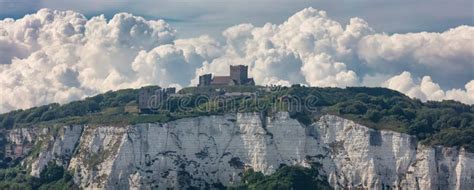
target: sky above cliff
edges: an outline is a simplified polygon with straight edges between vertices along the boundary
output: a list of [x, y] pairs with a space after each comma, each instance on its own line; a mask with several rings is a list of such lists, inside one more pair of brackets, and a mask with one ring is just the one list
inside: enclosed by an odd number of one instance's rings
[[251, 23], [255, 25], [262, 25], [268, 22], [275, 23], [281, 23], [295, 13], [307, 7], [311, 7], [327, 11], [334, 20], [345, 24], [353, 17], [358, 17], [367, 21], [375, 30], [388, 33], [403, 32], [418, 32], [422, 31], [441, 32], [456, 26], [466, 24], [472, 24], [474, 4], [469, 0], [454, 0], [450, 1], [440, 0], [422, 0], [418, 1], [406, 0], [385, 0], [381, 1], [365, 0], [354, 0], [350, 1], [342, 0], [331, 1], [317, 0], [218, 0], [169, 0], [141, 1], [117, 0], [95, 1], [91, 0], [75, 1], [47, 0], [0, 0], [0, 18], [20, 18], [27, 14], [34, 13], [43, 7], [58, 10], [71, 10], [82, 13], [87, 17], [95, 16], [103, 14], [109, 18], [120, 12], [126, 12], [149, 19], [163, 19], [177, 28], [179, 37], [196, 37], [204, 34], [219, 35], [225, 29], [231, 26], [243, 23]]
[[250, 74], [259, 85], [301, 83], [313, 86], [345, 87], [350, 86], [377, 86], [388, 87], [424, 101], [433, 100], [453, 99], [469, 104], [474, 102], [474, 2], [467, 0], [443, 1], [439, 0], [425, 1], [370, 1], [366, 0], [348, 1], [305, 1], [301, 0], [219, 1], [214, 0], [196, 1], [75, 1], [0, 0], [0, 112], [57, 102], [63, 103], [110, 90], [153, 84], [182, 87], [196, 84], [197, 76], [204, 73], [227, 74], [229, 64], [244, 64], [250, 66]]

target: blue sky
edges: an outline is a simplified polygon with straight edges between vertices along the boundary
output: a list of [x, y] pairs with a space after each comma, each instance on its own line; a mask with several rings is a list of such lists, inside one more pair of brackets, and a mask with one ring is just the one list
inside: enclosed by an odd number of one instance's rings
[[12, 17], [19, 18], [26, 14], [35, 12], [41, 8], [50, 8], [60, 10], [74, 10], [89, 16], [104, 14], [109, 17], [118, 12], [127, 12], [150, 19], [163, 18], [178, 30], [180, 37], [192, 37], [207, 34], [215, 36], [220, 34], [222, 30], [231, 26], [242, 23], [251, 23], [257, 26], [263, 25], [267, 22], [280, 23], [296, 12], [307, 7], [311, 7], [327, 11], [330, 16], [341, 23], [347, 23], [350, 17], [359, 17], [365, 20], [378, 32], [384, 32], [389, 34], [398, 33], [426, 31], [439, 32], [461, 25], [472, 25], [474, 21], [474, 0], [422, 0], [418, 1], [406, 0], [377, 1], [371, 0], [332, 1], [286, 0], [231, 0], [227, 1], [217, 0], [205, 0], [201, 1], [181, 0], [137, 1], [116, 0], [96, 1], [87, 0], [81, 1], [41, 0], [0, 0], [0, 18]]

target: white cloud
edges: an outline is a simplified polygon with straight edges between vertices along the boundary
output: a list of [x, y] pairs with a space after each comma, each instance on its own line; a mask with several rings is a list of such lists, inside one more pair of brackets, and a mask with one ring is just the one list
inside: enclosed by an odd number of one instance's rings
[[418, 80], [413, 78], [410, 72], [405, 71], [398, 75], [393, 77], [384, 82], [382, 86], [407, 94], [409, 97], [421, 99], [423, 101], [429, 100], [433, 101], [450, 100], [455, 100], [460, 101], [464, 103], [470, 104], [474, 104], [474, 80], [472, 80], [465, 85], [465, 89], [454, 89], [443, 91], [438, 84], [432, 81], [431, 77], [427, 76], [423, 77], [420, 82], [416, 82]]
[[344, 61], [351, 60], [354, 55], [353, 49], [360, 38], [373, 32], [366, 22], [358, 18], [351, 19], [350, 23], [345, 28], [339, 23], [329, 18], [325, 12], [311, 8], [307, 8], [290, 17], [286, 22], [278, 25], [268, 23], [261, 27], [255, 27], [250, 24], [243, 24], [231, 27], [224, 31], [222, 35], [226, 38], [225, 54], [202, 67], [199, 73], [211, 72], [221, 74], [227, 70], [229, 64], [244, 64], [250, 66], [250, 73], [258, 84], [268, 84], [277, 82], [290, 83], [302, 83], [320, 86], [338, 86], [342, 87], [355, 85], [359, 83], [357, 74], [349, 68]]
[[[459, 80], [465, 82], [474, 78], [474, 27], [468, 26], [460, 26], [441, 33], [430, 33], [426, 32], [388, 35], [384, 34], [377, 34], [365, 36], [358, 44], [358, 56], [370, 67], [376, 68], [377, 71], [393, 74], [401, 71], [408, 70], [417, 75], [430, 75], [435, 79], [439, 80], [444, 79], [448, 76], [451, 80], [443, 80], [444, 84], [454, 86], [459, 85]], [[458, 83], [458, 84], [453, 84], [452, 80]]]
[[[132, 64], [132, 69], [136, 72], [137, 78], [135, 82], [140, 86], [147, 84], [156, 84], [160, 86], [174, 86], [189, 85], [190, 79], [193, 78], [196, 69], [201, 66], [202, 62], [213, 56], [213, 55], [218, 50], [211, 47], [207, 47], [197, 44], [193, 45], [193, 41], [180, 41], [178, 45], [162, 45], [155, 48], [148, 52], [142, 51], [138, 54]], [[197, 39], [199, 41], [210, 39]]]
[[[242, 24], [231, 27], [223, 31], [224, 41], [220, 42], [208, 36], [186, 39], [176, 39], [176, 31], [163, 20], [149, 20], [126, 13], [116, 14], [110, 21], [102, 15], [88, 19], [79, 13], [68, 11], [56, 11], [44, 9], [16, 20], [8, 19], [0, 20], [0, 87], [1, 91], [0, 112], [55, 102], [63, 103], [110, 90], [153, 84], [181, 87], [196, 83], [198, 75], [210, 72], [219, 75], [228, 74], [228, 66], [234, 64], [244, 64], [249, 66], [250, 74], [259, 85], [276, 84], [289, 85], [293, 83], [300, 83], [315, 86], [326, 86], [341, 87], [359, 85], [386, 86], [423, 100], [453, 99], [472, 104], [474, 95], [473, 68], [473, 57], [472, 47], [474, 28], [467, 26], [461, 26], [443, 33], [417, 33], [389, 35], [376, 33], [365, 21], [359, 18], [354, 18], [345, 26], [327, 16], [326, 12], [311, 8], [307, 8], [297, 13], [281, 24], [268, 23], [260, 27], [249, 24]], [[472, 80], [462, 89], [455, 89], [444, 91], [442, 86], [432, 81], [440, 81], [435, 70], [440, 68], [443, 73], [457, 83]]]
[[437, 83], [434, 83], [431, 78], [432, 77], [426, 76], [424, 76], [420, 84], [420, 89], [429, 101], [430, 100], [441, 100], [445, 98], [445, 94], [444, 92]]
[[358, 78], [355, 72], [346, 69], [346, 65], [344, 63], [338, 62], [333, 61], [329, 55], [322, 53], [309, 58], [301, 69], [302, 72], [305, 76], [307, 82], [312, 86], [329, 86], [334, 87], [355, 86], [358, 82]]
[[414, 81], [410, 72], [405, 71], [399, 75], [393, 77], [383, 83], [383, 86], [404, 93], [410, 97], [414, 98], [418, 98], [422, 100], [426, 100], [426, 98], [425, 94], [421, 91], [420, 86], [415, 84], [415, 81]]
[[17, 20], [8, 19], [0, 21], [0, 86], [2, 99], [0, 99], [0, 112], [54, 102], [66, 102], [108, 90], [134, 86], [137, 80], [137, 73], [133, 73], [131, 64], [140, 50], [149, 50], [159, 45], [173, 43], [175, 32], [165, 21], [150, 21], [124, 13], [118, 14], [108, 21], [102, 16], [94, 17], [89, 20], [82, 15], [71, 11], [57, 11], [42, 9], [36, 13]]
[[472, 80], [465, 85], [465, 90], [459, 89], [453, 89], [446, 92], [446, 99], [448, 99], [460, 101], [467, 104], [474, 104], [474, 80]]

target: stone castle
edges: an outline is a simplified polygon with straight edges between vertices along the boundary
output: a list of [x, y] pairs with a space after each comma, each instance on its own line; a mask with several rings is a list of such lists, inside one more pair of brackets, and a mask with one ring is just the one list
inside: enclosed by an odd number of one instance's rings
[[[230, 69], [230, 76], [216, 76], [212, 77], [212, 74], [207, 74], [199, 76], [199, 82], [198, 87], [213, 86], [226, 86], [249, 85], [255, 85], [253, 78], [248, 78], [248, 66], [240, 65], [232, 66], [231, 64]], [[177, 96], [180, 94], [176, 94], [176, 88], [161, 88], [157, 86], [148, 86], [140, 89], [137, 99], [139, 113], [151, 113], [158, 108], [163, 101], [172, 96]], [[232, 94], [228, 94], [228, 96], [232, 96]]]
[[156, 110], [161, 102], [165, 100], [170, 96], [176, 93], [176, 89], [174, 88], [162, 88], [155, 86], [151, 86], [153, 87], [146, 87], [142, 88], [139, 90], [138, 99], [138, 109], [140, 113], [153, 113], [153, 110]]
[[230, 69], [230, 76], [216, 76], [212, 77], [212, 74], [207, 74], [199, 76], [199, 82], [198, 87], [207, 86], [224, 86], [245, 85], [255, 85], [253, 78], [248, 78], [248, 66], [240, 65], [232, 66], [231, 64]]

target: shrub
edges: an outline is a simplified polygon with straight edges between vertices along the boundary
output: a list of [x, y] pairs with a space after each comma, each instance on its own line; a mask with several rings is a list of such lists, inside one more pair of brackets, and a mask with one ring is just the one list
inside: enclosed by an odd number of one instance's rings
[[50, 162], [42, 171], [40, 174], [40, 182], [43, 183], [48, 183], [59, 180], [60, 179], [64, 176], [64, 168], [55, 164], [56, 163]]

